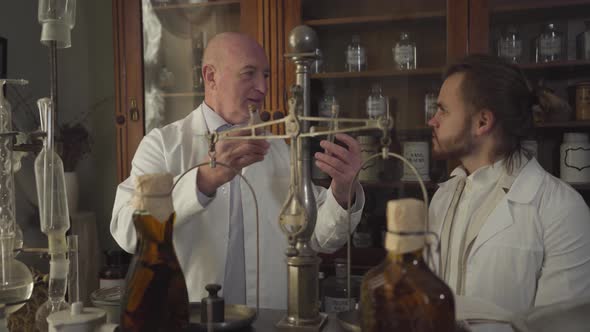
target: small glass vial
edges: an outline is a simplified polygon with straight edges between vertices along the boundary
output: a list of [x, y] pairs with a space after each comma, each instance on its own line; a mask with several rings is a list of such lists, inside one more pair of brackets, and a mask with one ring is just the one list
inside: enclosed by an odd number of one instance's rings
[[556, 61], [560, 60], [564, 58], [564, 54], [563, 43], [564, 42], [563, 33], [557, 30], [555, 23], [548, 23], [544, 28], [543, 32], [539, 36], [537, 42], [537, 62], [547, 62]]
[[409, 34], [406, 32], [402, 32], [400, 35], [400, 39], [393, 48], [393, 55], [395, 64], [397, 68], [401, 70], [414, 69], [416, 68], [416, 46], [414, 42], [410, 38]]
[[521, 62], [521, 58], [523, 49], [522, 44], [522, 40], [515, 26], [510, 25], [506, 27], [497, 43], [497, 48], [498, 56], [507, 60], [512, 63], [517, 64]]
[[360, 44], [360, 37], [357, 35], [353, 35], [351, 43], [347, 46], [346, 55], [346, 68], [348, 72], [352, 72], [363, 71], [367, 69], [367, 61], [366, 48]]
[[371, 88], [371, 92], [366, 102], [366, 108], [367, 114], [371, 119], [375, 119], [381, 116], [386, 116], [387, 110], [387, 98], [382, 95], [381, 85], [377, 83], [374, 83]]
[[428, 123], [436, 113], [438, 108], [437, 103], [438, 92], [436, 91], [430, 90], [432, 91], [427, 91], [424, 97], [425, 117], [425, 124], [428, 125]]
[[360, 287], [358, 280], [351, 278], [351, 287], [352, 291], [350, 297], [351, 302], [349, 307], [347, 288], [347, 264], [345, 259], [338, 258], [334, 260], [335, 268], [335, 276], [331, 276], [325, 279], [323, 283], [324, 309], [325, 313], [335, 313], [345, 311], [352, 310], [358, 302]]

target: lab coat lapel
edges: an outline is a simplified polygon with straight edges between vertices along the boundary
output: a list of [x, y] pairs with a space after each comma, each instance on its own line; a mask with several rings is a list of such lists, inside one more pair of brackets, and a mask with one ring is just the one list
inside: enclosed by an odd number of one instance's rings
[[[472, 234], [472, 238], [469, 240], [473, 240], [473, 236], [476, 236], [474, 244], [470, 251], [469, 255], [473, 255], [477, 250], [480, 247], [498, 233], [511, 226], [514, 222], [513, 217], [510, 211], [510, 203], [505, 195], [498, 203], [498, 204], [486, 220], [478, 234]], [[470, 244], [470, 241], [465, 242]]]

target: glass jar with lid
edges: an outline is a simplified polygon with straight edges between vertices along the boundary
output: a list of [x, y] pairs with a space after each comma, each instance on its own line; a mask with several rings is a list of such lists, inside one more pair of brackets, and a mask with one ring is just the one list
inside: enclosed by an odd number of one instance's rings
[[523, 50], [522, 44], [522, 40], [518, 31], [516, 27], [512, 25], [508, 25], [504, 30], [501, 35], [497, 42], [497, 54], [498, 56], [507, 60], [512, 63], [517, 64], [521, 62], [521, 58]]
[[400, 32], [400, 40], [394, 45], [393, 50], [393, 55], [395, 64], [397, 68], [403, 70], [412, 69], [416, 69], [416, 46], [414, 42], [410, 39], [409, 33], [405, 32]]
[[346, 68], [348, 72], [352, 72], [363, 71], [367, 69], [367, 59], [366, 48], [360, 43], [360, 39], [359, 35], [353, 35], [351, 43], [347, 46], [346, 55]]
[[537, 62], [548, 62], [561, 60], [565, 58], [564, 42], [564, 38], [563, 33], [557, 30], [556, 24], [552, 23], [547, 23], [544, 27], [543, 32], [539, 36], [537, 40]]

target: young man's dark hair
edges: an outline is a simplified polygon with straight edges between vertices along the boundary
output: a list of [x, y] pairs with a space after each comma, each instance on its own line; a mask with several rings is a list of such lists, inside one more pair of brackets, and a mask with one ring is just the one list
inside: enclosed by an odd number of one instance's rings
[[510, 172], [513, 168], [514, 160], [521, 150], [520, 141], [530, 134], [533, 124], [533, 106], [538, 103], [538, 99], [521, 70], [517, 67], [497, 57], [488, 55], [474, 54], [466, 57], [448, 67], [444, 75], [443, 80], [456, 73], [463, 73], [461, 88], [463, 100], [472, 112], [487, 109], [493, 113], [496, 120], [495, 129], [499, 144], [496, 149], [495, 154], [506, 159], [506, 167]]

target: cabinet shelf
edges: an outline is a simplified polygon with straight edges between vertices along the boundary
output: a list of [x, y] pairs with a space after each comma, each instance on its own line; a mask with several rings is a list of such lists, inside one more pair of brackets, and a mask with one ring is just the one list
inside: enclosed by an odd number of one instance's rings
[[189, 97], [200, 96], [204, 96], [204, 92], [177, 92], [173, 93], [164, 93], [163, 92], [162, 97], [166, 98], [183, 97]]
[[371, 70], [356, 72], [329, 72], [313, 74], [311, 76], [312, 79], [317, 79], [360, 78], [387, 77], [410, 77], [425, 76], [440, 75], [443, 71], [443, 67], [433, 67], [431, 68], [419, 68], [411, 70], [399, 70], [391, 69]]
[[424, 12], [401, 14], [368, 16], [346, 17], [337, 18], [315, 19], [304, 21], [304, 24], [314, 27], [358, 24], [371, 23], [380, 23], [404, 21], [420, 19], [432, 19], [443, 18], [447, 15], [445, 11], [433, 11], [431, 12]]
[[577, 128], [582, 129], [590, 129], [590, 121], [567, 121], [563, 122], [541, 123], [535, 124], [535, 128], [539, 128], [541, 129], [545, 128], [560, 129]]
[[240, 5], [240, 0], [217, 0], [219, 1], [203, 2], [193, 3], [171, 4], [165, 4], [153, 5], [153, 9], [157, 11], [171, 10], [174, 9], [187, 9], [200, 8], [217, 6], [236, 5]]
[[567, 7], [577, 6], [582, 5], [588, 5], [588, 0], [561, 0], [559, 5], [556, 6], [555, 1], [538, 1], [526, 3], [516, 4], [511, 1], [509, 3], [497, 6], [491, 9], [491, 13], [508, 13], [522, 11], [526, 11], [548, 9], [555, 10], [556, 7], [560, 8]]

